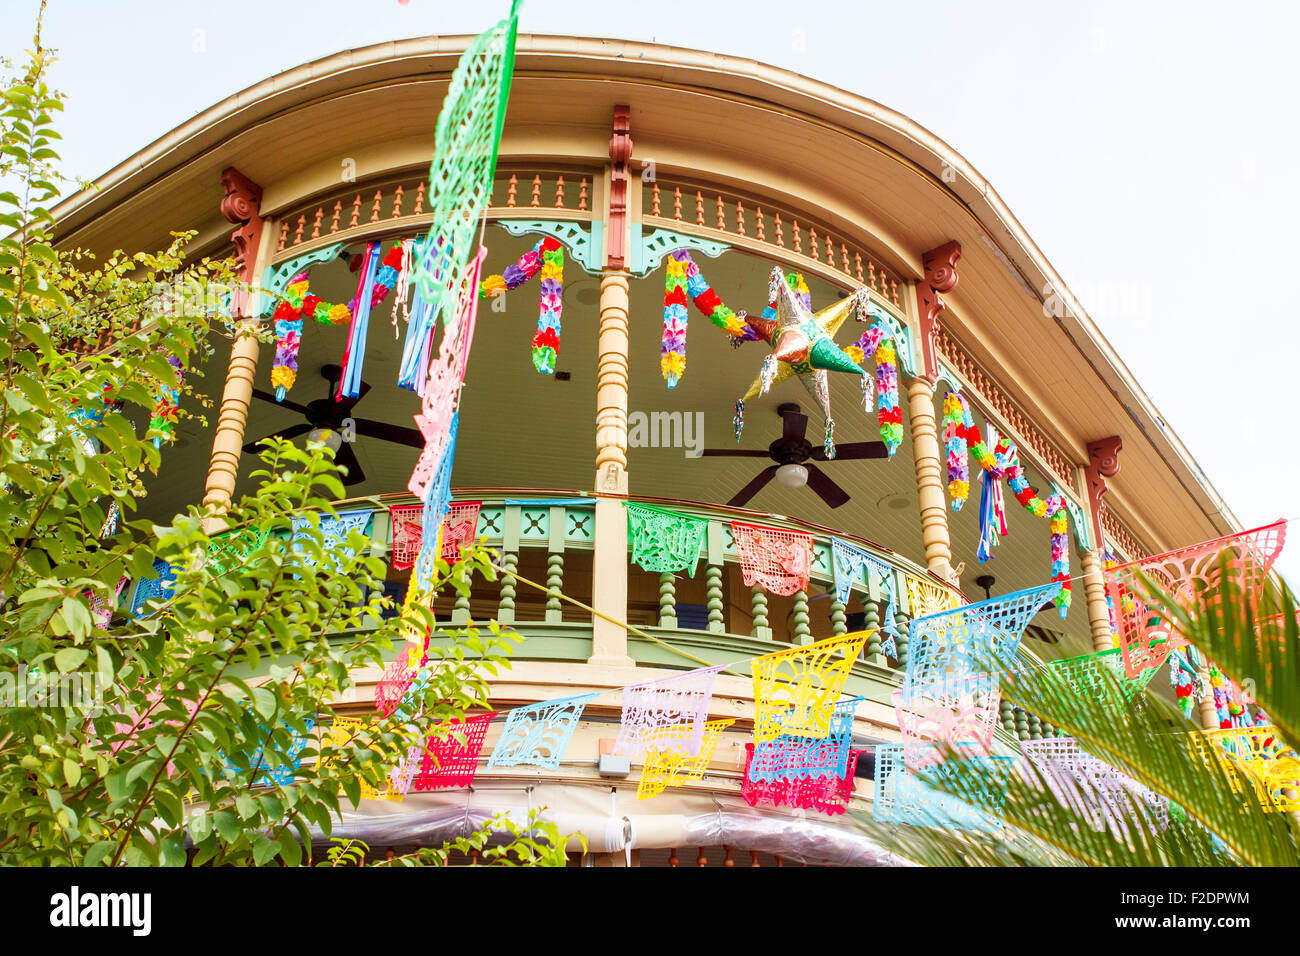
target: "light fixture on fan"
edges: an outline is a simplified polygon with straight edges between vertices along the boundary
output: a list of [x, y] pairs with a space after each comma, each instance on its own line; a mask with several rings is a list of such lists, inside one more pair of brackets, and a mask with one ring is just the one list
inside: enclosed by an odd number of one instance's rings
[[800, 464], [783, 464], [776, 469], [775, 478], [778, 483], [787, 488], [798, 488], [806, 486], [809, 473], [807, 468]]
[[322, 443], [329, 447], [336, 455], [343, 443], [343, 437], [341, 433], [333, 429], [317, 427], [311, 430], [307, 436], [308, 442]]

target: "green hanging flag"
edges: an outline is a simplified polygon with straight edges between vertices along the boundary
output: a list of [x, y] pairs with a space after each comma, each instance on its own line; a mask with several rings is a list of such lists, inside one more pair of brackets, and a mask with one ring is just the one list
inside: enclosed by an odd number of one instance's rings
[[513, 70], [520, 0], [514, 0], [510, 16], [477, 37], [459, 60], [437, 121], [435, 150], [429, 173], [429, 206], [432, 216], [429, 233], [413, 271], [420, 297], [433, 306], [433, 314], [445, 321], [453, 312], [478, 247], [475, 239], [491, 191]]
[[708, 524], [708, 519], [639, 504], [625, 503], [628, 517], [628, 535], [632, 550], [632, 560], [644, 570], [652, 572], [672, 572], [687, 570], [693, 578]]

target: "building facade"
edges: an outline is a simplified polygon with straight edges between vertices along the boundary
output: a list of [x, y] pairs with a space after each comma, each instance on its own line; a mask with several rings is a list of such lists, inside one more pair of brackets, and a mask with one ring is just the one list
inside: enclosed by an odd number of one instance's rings
[[[561, 828], [586, 834], [598, 865], [864, 864], [887, 860], [845, 817], [748, 804], [740, 792], [755, 698], [744, 660], [856, 630], [872, 631], [844, 689], [860, 698], [852, 734], [859, 761], [851, 807], [871, 810], [871, 748], [900, 739], [894, 707], [912, 617], [1049, 582], [1065, 560], [1073, 598], [1065, 618], [1049, 608], [1036, 615], [1025, 642], [1049, 659], [1113, 646], [1101, 570], [1105, 553], [1132, 560], [1242, 529], [1047, 260], [994, 191], [960, 155], [919, 125], [873, 101], [752, 61], [637, 42], [522, 35], [486, 228], [484, 274], [501, 274], [544, 239], [564, 250], [563, 323], [552, 365], [539, 374], [531, 354], [539, 307], [536, 281], [483, 301], [462, 405], [453, 485], [456, 502], [478, 502], [474, 532], [513, 574], [434, 605], [451, 625], [494, 617], [523, 637], [512, 668], [492, 683], [499, 709], [596, 691], [558, 770], [479, 768], [472, 788], [366, 801], [343, 824], [374, 847], [428, 844], [503, 809], [545, 805]], [[243, 311], [264, 313], [303, 271], [321, 301], [346, 303], [358, 286], [355, 267], [371, 243], [379, 255], [428, 230], [424, 191], [436, 115], [467, 37], [426, 37], [348, 51], [278, 74], [218, 104], [129, 159], [58, 209], [60, 245], [102, 251], [163, 246], [170, 230], [195, 229], [194, 255], [229, 256], [268, 293]], [[307, 323], [294, 384], [275, 401], [274, 348], [238, 334], [203, 379], [218, 411], [208, 431], [185, 422], [144, 512], [161, 518], [198, 501], [219, 505], [245, 488], [252, 461], [244, 447], [273, 432], [307, 433], [332, 391], [347, 329]], [[882, 441], [878, 402], [853, 373], [793, 376], [744, 401], [771, 351], [761, 340], [733, 344], [711, 302], [758, 317], [769, 304], [771, 271], [802, 277], [813, 314], [865, 290], [864, 309], [832, 336], [843, 348], [877, 325], [896, 353], [898, 442], [857, 456], [820, 454], [831, 419], [837, 449]], [[405, 441], [420, 399], [399, 387], [406, 322], [394, 295], [373, 310], [361, 373], [369, 388], [337, 417], [348, 445], [350, 508], [371, 508], [375, 553], [394, 554], [393, 509], [416, 503], [404, 489], [418, 452]], [[637, 761], [627, 777], [602, 776], [596, 764], [618, 733], [620, 688], [703, 664], [719, 665], [709, 717], [731, 719], [702, 778], [639, 802]], [[980, 562], [979, 467], [970, 463], [970, 503], [955, 511], [950, 500], [944, 412], [949, 393], [963, 395], [975, 425], [1014, 444], [1028, 484], [1069, 516], [1063, 554], [1053, 555], [1049, 520], [1007, 500], [1007, 533], [988, 561]], [[699, 562], [689, 573], [643, 571], [627, 529], [629, 501], [706, 520]], [[807, 583], [788, 595], [754, 584], [733, 521], [812, 537]], [[694, 329], [664, 344], [666, 276], [689, 261], [699, 274], [685, 308]], [[1052, 733], [1035, 716], [1003, 706], [998, 746]], [[844, 601], [834, 585], [836, 540], [869, 555]], [[368, 711], [378, 673], [365, 673], [345, 710]], [[793, 446], [813, 474], [775, 473]], [[409, 571], [393, 568], [389, 584], [399, 600]], [[737, 501], [766, 468], [776, 477]], [[892, 648], [877, 627], [902, 626]], [[882, 379], [869, 348], [860, 363]]]

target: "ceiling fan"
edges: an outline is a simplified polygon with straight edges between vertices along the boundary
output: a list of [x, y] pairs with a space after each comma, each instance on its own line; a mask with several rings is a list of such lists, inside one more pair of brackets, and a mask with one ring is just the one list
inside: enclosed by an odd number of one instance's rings
[[[783, 432], [780, 438], [772, 442], [766, 451], [754, 449], [704, 449], [702, 456], [767, 457], [776, 463], [763, 470], [728, 502], [729, 506], [742, 507], [774, 477], [786, 487], [800, 487], [807, 484], [833, 509], [849, 501], [851, 497], [811, 461], [828, 461], [825, 451], [820, 445], [815, 447], [804, 437], [808, 420], [796, 403], [783, 403], [776, 408], [783, 421]], [[887, 449], [882, 441], [839, 444], [836, 448], [835, 461], [887, 457]]]
[[[328, 383], [327, 398], [313, 400], [305, 406], [291, 401], [276, 401], [274, 395], [259, 389], [253, 389], [253, 397], [302, 414], [306, 420], [266, 436], [291, 439], [304, 434], [328, 430], [342, 437], [344, 421], [350, 419], [356, 434], [417, 448], [424, 448], [425, 441], [417, 429], [352, 416], [351, 412], [372, 387], [367, 382], [361, 381], [358, 397], [337, 401], [333, 399], [342, 370], [338, 365], [328, 364], [321, 367], [320, 374]], [[358, 485], [365, 480], [365, 475], [349, 442], [341, 442], [336, 449], [335, 461], [348, 469], [343, 481], [344, 486]], [[258, 452], [258, 440], [243, 446], [243, 452]]]

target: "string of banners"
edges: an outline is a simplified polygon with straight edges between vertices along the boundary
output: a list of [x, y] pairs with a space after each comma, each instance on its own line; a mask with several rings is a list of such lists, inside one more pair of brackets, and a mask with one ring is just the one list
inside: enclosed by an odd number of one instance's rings
[[[1031, 617], [1054, 602], [1058, 581], [1001, 597], [915, 618], [909, 626], [911, 644], [902, 687], [893, 697], [902, 743], [875, 748], [875, 819], [920, 826], [994, 830], [1015, 757], [991, 752], [1000, 702], [999, 669], [1010, 663]], [[741, 796], [749, 803], [843, 814], [848, 805], [861, 752], [852, 748], [852, 728], [859, 699], [842, 697], [852, 667], [873, 631], [861, 631], [749, 658], [755, 705], [753, 738], [746, 746]], [[586, 693], [434, 724], [423, 731], [423, 742], [395, 755], [384, 788], [363, 787], [362, 797], [402, 801], [406, 794], [472, 786], [491, 722], [500, 715], [506, 720], [486, 764], [491, 769], [527, 766], [557, 770], [588, 704], [609, 691]], [[704, 777], [722, 734], [735, 720], [710, 718], [716, 676], [735, 664], [704, 667], [621, 688], [621, 719], [613, 752], [642, 760], [638, 799], [649, 799]], [[1059, 798], [1080, 809], [1090, 821], [1124, 832], [1125, 820], [1140, 816], [1167, 827], [1168, 803], [1064, 737], [1021, 742], [1024, 758], [1038, 766]], [[1279, 811], [1299, 809], [1300, 760], [1269, 725], [1188, 736], [1201, 746], [1206, 760], [1243, 768], [1259, 805]], [[1097, 697], [1109, 688], [1131, 702], [1155, 673], [1157, 664], [1127, 676], [1122, 647], [1048, 663], [1079, 695]], [[405, 707], [417, 718], [429, 661], [426, 643], [400, 652], [374, 688], [376, 713], [389, 717]], [[1230, 555], [1230, 567], [1245, 581], [1257, 578], [1265, 553], [1274, 557], [1285, 527], [1279, 524], [1170, 553], [1196, 553], [1203, 568], [1218, 565], [1210, 556]], [[289, 748], [254, 755], [260, 784], [292, 783], [306, 740], [294, 731]], [[328, 766], [368, 725], [358, 717], [339, 717], [323, 730], [321, 766]], [[958, 797], [928, 785], [921, 773], [955, 781], [942, 756], [946, 749], [982, 768], [975, 786], [963, 775]], [[327, 538], [364, 528], [364, 511], [319, 522]], [[229, 774], [247, 771], [228, 762]]]

